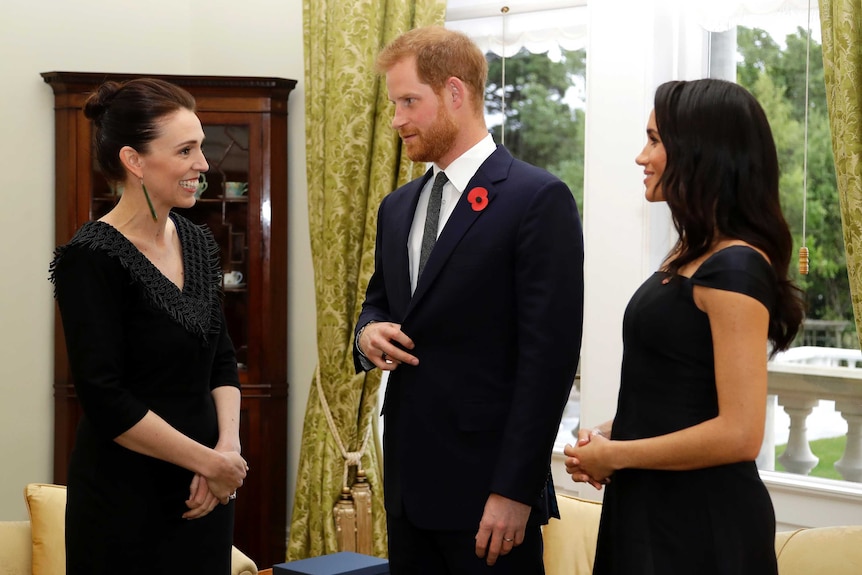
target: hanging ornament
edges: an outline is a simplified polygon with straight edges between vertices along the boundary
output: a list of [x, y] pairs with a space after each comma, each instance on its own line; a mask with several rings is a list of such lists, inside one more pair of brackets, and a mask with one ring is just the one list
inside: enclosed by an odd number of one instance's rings
[[501, 21], [502, 28], [501, 37], [501, 109], [502, 116], [501, 133], [501, 145], [505, 145], [506, 111], [506, 51], [506, 27], [507, 21], [506, 16], [510, 10], [508, 6], [503, 6], [500, 10], [502, 14]]
[[808, 0], [808, 7], [807, 35], [806, 58], [805, 87], [804, 130], [803, 165], [803, 212], [802, 235], [802, 245], [799, 252], [799, 273], [806, 276], [809, 272], [809, 251], [806, 245], [807, 207], [808, 157], [809, 93], [810, 71], [811, 15], [811, 0]]

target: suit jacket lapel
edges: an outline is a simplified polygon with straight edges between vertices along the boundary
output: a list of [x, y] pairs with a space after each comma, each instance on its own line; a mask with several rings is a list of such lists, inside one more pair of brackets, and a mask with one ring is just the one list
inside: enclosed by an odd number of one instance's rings
[[[439, 236], [410, 302], [407, 313], [411, 311], [426, 292], [431, 284], [463, 237], [473, 224], [485, 211], [494, 209], [493, 201], [498, 192], [496, 184], [506, 179], [513, 157], [504, 147], [498, 146], [494, 153], [484, 162], [461, 195], [454, 210]], [[478, 187], [485, 188], [488, 192], [488, 204], [481, 210], [474, 210], [468, 198], [470, 191]]]

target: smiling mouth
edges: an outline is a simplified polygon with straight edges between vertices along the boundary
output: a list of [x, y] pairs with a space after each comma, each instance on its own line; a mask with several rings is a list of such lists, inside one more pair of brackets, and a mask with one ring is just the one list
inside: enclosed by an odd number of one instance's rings
[[196, 192], [198, 187], [198, 179], [196, 178], [194, 179], [184, 180], [180, 181], [180, 186], [184, 189], [191, 192]]

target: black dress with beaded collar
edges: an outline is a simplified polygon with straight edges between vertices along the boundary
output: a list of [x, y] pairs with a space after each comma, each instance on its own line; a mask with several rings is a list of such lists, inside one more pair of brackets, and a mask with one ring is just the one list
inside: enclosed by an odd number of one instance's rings
[[195, 572], [213, 574], [229, 574], [234, 505], [220, 506], [202, 519], [183, 520], [193, 473], [181, 467], [128, 450], [113, 441], [152, 411], [186, 435], [212, 448], [218, 440], [218, 423], [211, 391], [218, 386], [239, 386], [235, 354], [222, 311], [218, 249], [209, 231], [176, 214], [171, 214], [181, 243], [185, 281], [182, 290], [164, 276], [129, 240], [109, 224], [97, 221], [84, 224], [69, 243], [56, 249], [50, 273], [61, 315], [72, 377], [84, 414], [79, 426], [69, 468], [66, 528], [67, 574]]

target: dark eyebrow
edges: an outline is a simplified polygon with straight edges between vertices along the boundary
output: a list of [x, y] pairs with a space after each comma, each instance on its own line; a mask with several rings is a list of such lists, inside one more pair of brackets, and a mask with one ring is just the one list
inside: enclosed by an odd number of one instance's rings
[[655, 138], [658, 139], [660, 138], [659, 134], [656, 130], [649, 128], [646, 131], [647, 135]]

